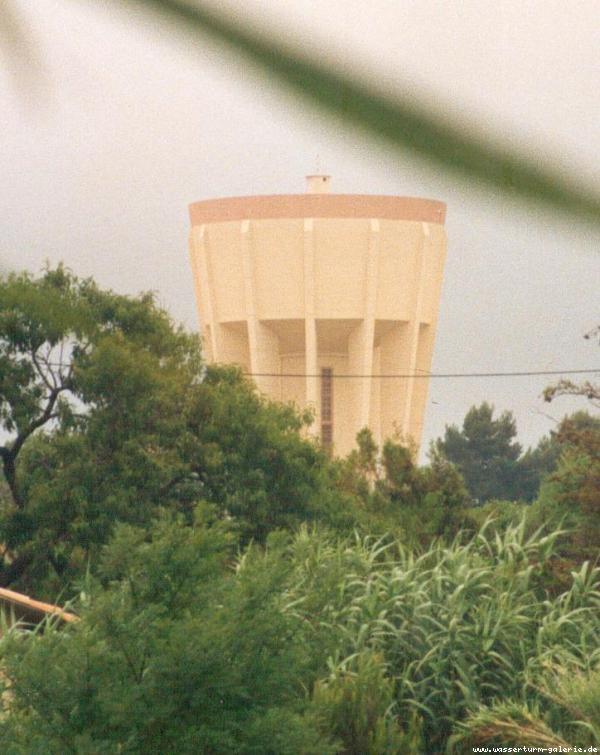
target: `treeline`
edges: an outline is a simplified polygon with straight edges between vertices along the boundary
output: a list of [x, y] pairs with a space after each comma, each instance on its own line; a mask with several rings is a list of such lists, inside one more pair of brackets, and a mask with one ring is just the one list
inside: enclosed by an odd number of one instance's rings
[[399, 438], [377, 447], [367, 429], [358, 434], [356, 449], [345, 459], [332, 459], [300, 432], [310, 417], [262, 398], [237, 370], [203, 365], [196, 337], [177, 329], [149, 295], [131, 299], [108, 292], [60, 267], [39, 276], [13, 275], [0, 282], [0, 421], [4, 430], [0, 519], [0, 584], [49, 600], [68, 599], [82, 620], [61, 631], [51, 623], [35, 635], [12, 630], [2, 641], [3, 714], [0, 718], [0, 743], [5, 752], [374, 753], [469, 752], [473, 743], [525, 744], [591, 742], [600, 731], [598, 576], [593, 566], [600, 540], [600, 421], [584, 411], [567, 419], [534, 449], [522, 452], [510, 413], [496, 418], [488, 404], [472, 408], [460, 429], [452, 426], [432, 447], [428, 464], [420, 467]]

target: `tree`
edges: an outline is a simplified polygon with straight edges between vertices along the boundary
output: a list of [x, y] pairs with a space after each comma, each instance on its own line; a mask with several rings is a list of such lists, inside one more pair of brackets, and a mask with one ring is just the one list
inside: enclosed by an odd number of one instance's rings
[[555, 431], [541, 438], [536, 446], [532, 448], [528, 448], [519, 460], [518, 465], [519, 497], [528, 502], [534, 501], [537, 497], [543, 480], [555, 469], [563, 449]]
[[[99, 290], [91, 280], [80, 281], [60, 265], [36, 279], [27, 274], [11, 275], [0, 283], [0, 423], [9, 436], [0, 450], [4, 474], [15, 507], [23, 508], [17, 465], [18, 457], [38, 429], [50, 426], [66, 428], [87, 426], [96, 419], [100, 407], [111, 409], [110, 431], [114, 443], [137, 429], [131, 422], [142, 401], [148, 411], [160, 378], [165, 382], [172, 377], [173, 369], [187, 363], [193, 374], [200, 366], [196, 340], [180, 331], [174, 331], [167, 314], [155, 307], [151, 294], [134, 299]], [[162, 369], [158, 375], [151, 373], [156, 362]]]
[[553, 432], [541, 438], [536, 446], [528, 449], [523, 453], [520, 445], [516, 440], [516, 424], [512, 412], [505, 412], [497, 418], [493, 417], [494, 407], [484, 402], [480, 407], [472, 407], [466, 415], [461, 430], [454, 426], [447, 427], [443, 438], [436, 441], [430, 451], [432, 463], [444, 459], [454, 464], [462, 474], [472, 498], [480, 505], [490, 501], [518, 501], [532, 502], [537, 498], [542, 482], [556, 467], [564, 447], [558, 439], [559, 433]]
[[432, 449], [433, 457], [440, 455], [456, 465], [464, 478], [469, 492], [477, 502], [482, 503], [491, 499], [512, 499], [520, 497], [519, 470], [518, 460], [521, 453], [521, 447], [516, 441], [516, 425], [512, 412], [504, 412], [495, 420], [493, 416], [494, 407], [485, 402], [478, 407], [472, 407], [466, 415], [461, 430], [454, 425], [446, 427], [444, 437], [435, 442]]
[[[168, 452], [153, 442], [157, 435], [173, 434], [178, 385], [197, 376], [200, 364], [196, 339], [173, 327], [166, 313], [156, 307], [150, 294], [133, 299], [101, 290], [90, 280], [79, 280], [61, 266], [36, 278], [26, 274], [12, 274], [0, 282], [0, 423], [8, 437], [0, 449], [3, 473], [10, 493], [10, 503], [2, 513], [3, 560], [0, 581], [4, 586], [21, 577], [34, 560], [48, 560], [60, 574], [61, 550], [74, 526], [87, 530], [81, 539], [89, 541], [89, 530], [99, 523], [90, 515], [115, 476], [124, 448], [137, 455], [135, 468], [138, 477], [167, 480], [162, 472]], [[131, 502], [131, 494], [107, 507], [106, 518]], [[125, 491], [132, 481], [123, 478], [120, 486]], [[95, 495], [87, 496], [85, 492], [94, 489]], [[138, 514], [141, 506], [132, 505]]]
[[[600, 385], [589, 380], [579, 383], [575, 383], [570, 380], [563, 379], [557, 383], [546, 388], [543, 393], [544, 398], [548, 403], [560, 396], [565, 395], [579, 396], [587, 398], [595, 408], [600, 408]], [[584, 339], [596, 339], [600, 342], [600, 326], [598, 326], [584, 335]]]
[[442, 536], [453, 537], [464, 522], [464, 510], [468, 506], [469, 498], [464, 482], [457, 468], [441, 456], [434, 457], [428, 466], [418, 467], [415, 461], [415, 449], [404, 443], [401, 438], [388, 439], [380, 450], [368, 428], [364, 428], [357, 434], [357, 447], [346, 458], [335, 463], [337, 485], [351, 497], [348, 505], [357, 508], [357, 520], [368, 534], [393, 534], [410, 544], [427, 544], [434, 538]]
[[44, 634], [23, 635], [16, 632], [4, 639], [2, 682], [8, 681], [10, 702], [0, 720], [0, 749], [13, 753], [132, 753], [155, 752], [276, 755], [303, 753], [317, 755], [335, 752], [327, 736], [321, 735], [303, 688], [314, 673], [303, 641], [303, 623], [280, 607], [280, 597], [289, 569], [275, 551], [268, 560], [249, 554], [235, 575], [230, 567], [232, 538], [207, 508], [197, 512], [192, 525], [180, 518], [162, 515], [150, 529], [118, 525], [113, 542], [104, 552], [98, 580], [87, 581], [85, 597], [78, 607], [82, 619], [66, 632], [47, 625]]
[[172, 508], [190, 516], [195, 503], [204, 499], [217, 505], [222, 518], [233, 518], [242, 538], [264, 540], [271, 529], [293, 526], [306, 519], [326, 518], [335, 491], [328, 481], [326, 456], [298, 432], [305, 420], [290, 407], [268, 403], [235, 368], [203, 367], [196, 338], [173, 326], [168, 316], [156, 306], [151, 295], [131, 298], [100, 290], [91, 280], [82, 281], [61, 267], [39, 276], [13, 275], [0, 283], [0, 419], [8, 437], [1, 450], [9, 497], [0, 511], [0, 540], [4, 547], [0, 569], [0, 585], [13, 584], [51, 598], [85, 570], [118, 521], [145, 526], [160, 508]]
[[562, 555], [567, 559], [566, 568], [570, 562], [580, 563], [586, 559], [596, 560], [600, 543], [600, 419], [585, 412], [579, 412], [562, 420], [556, 435], [556, 441], [562, 451], [554, 472], [543, 481], [538, 500], [532, 512], [532, 522], [548, 522], [568, 528], [568, 532], [562, 539]]
[[[82, 581], [81, 596], [72, 607], [81, 618], [60, 631], [50, 622], [38, 633], [13, 629], [2, 640], [0, 750], [16, 755], [67, 753], [183, 753], [292, 755], [326, 753], [446, 753], [450, 737], [459, 735], [482, 707], [495, 707], [511, 700], [562, 734], [565, 741], [586, 742], [595, 732], [581, 723], [597, 721], [597, 673], [591, 674], [600, 649], [599, 573], [588, 564], [575, 571], [559, 597], [549, 597], [542, 577], [553, 554], [556, 534], [527, 536], [523, 520], [500, 533], [483, 529], [469, 542], [436, 543], [417, 554], [399, 544], [356, 535], [342, 538], [304, 526], [296, 534], [272, 533], [264, 547], [250, 544], [234, 559], [235, 536], [213, 507], [196, 507], [192, 520], [162, 512], [149, 528], [118, 524], [111, 543], [104, 548], [97, 576]], [[576, 706], [563, 705], [556, 695], [558, 676], [581, 687]], [[536, 732], [525, 729], [523, 743]]]
[[236, 369], [210, 368], [201, 386], [196, 390], [187, 418], [187, 428], [199, 442], [192, 458], [192, 470], [198, 474], [203, 497], [219, 505], [222, 512], [236, 520], [243, 543], [253, 539], [263, 543], [273, 529], [293, 527], [306, 520], [329, 519], [329, 506], [335, 506], [335, 492], [327, 473], [329, 461], [318, 445], [302, 437], [300, 431], [309, 420], [308, 415], [301, 415], [291, 406], [271, 402], [259, 395], [251, 382], [243, 379]]
[[[542, 487], [535, 515], [539, 518], [563, 521], [572, 527], [563, 552], [567, 558], [577, 562], [587, 558], [596, 558], [600, 544], [600, 417], [582, 411], [564, 419], [559, 427], [556, 438], [563, 452], [556, 469]], [[544, 399], [549, 402], [562, 395], [573, 395], [585, 397], [593, 407], [600, 407], [600, 386], [590, 381], [577, 384], [564, 379], [544, 390]], [[600, 339], [600, 325], [583, 336], [587, 339]]]

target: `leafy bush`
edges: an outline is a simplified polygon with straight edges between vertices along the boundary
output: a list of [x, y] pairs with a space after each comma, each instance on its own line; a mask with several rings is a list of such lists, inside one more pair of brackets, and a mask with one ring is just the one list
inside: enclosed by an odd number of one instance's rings
[[[598, 572], [587, 564], [573, 574], [570, 588], [553, 600], [544, 592], [544, 571], [559, 533], [527, 535], [524, 521], [502, 533], [484, 528], [470, 542], [436, 543], [419, 556], [395, 540], [341, 539], [305, 528], [293, 536], [285, 532], [271, 534], [265, 548], [251, 544], [234, 562], [232, 537], [211, 508], [198, 511], [195, 526], [163, 516], [149, 532], [121, 524], [79, 606], [81, 621], [61, 632], [51, 627], [31, 637], [12, 632], [2, 641], [3, 675], [10, 692], [0, 724], [0, 745], [6, 752], [86, 752], [329, 753], [441, 752], [450, 744], [458, 748], [489, 733], [490, 741], [509, 741], [514, 726], [529, 726], [541, 736], [569, 738], [568, 701], [577, 698], [580, 721], [595, 726], [600, 635]], [[505, 723], [492, 730], [487, 724], [492, 716]], [[563, 670], [577, 671], [570, 687]], [[549, 673], [564, 681], [553, 685]]]
[[2, 641], [4, 680], [10, 690], [0, 728], [0, 749], [13, 753], [199, 753], [326, 753], [334, 751], [308, 715], [302, 684], [307, 677], [307, 659], [296, 620], [279, 610], [278, 597], [286, 572], [274, 567], [275, 558], [253, 559], [234, 579], [226, 565], [232, 562], [228, 535], [219, 523], [191, 526], [163, 517], [151, 534], [121, 524], [112, 545], [106, 550], [101, 572], [104, 587], [96, 583], [80, 607], [82, 618], [71, 630], [59, 631], [49, 624], [43, 634], [28, 636], [13, 631]]

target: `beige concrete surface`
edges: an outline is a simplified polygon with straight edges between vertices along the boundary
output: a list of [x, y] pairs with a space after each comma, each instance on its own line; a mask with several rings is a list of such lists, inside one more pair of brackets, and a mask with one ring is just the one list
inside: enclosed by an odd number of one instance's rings
[[[378, 443], [397, 433], [420, 444], [429, 379], [410, 376], [427, 374], [431, 364], [446, 251], [445, 204], [432, 200], [385, 196], [329, 194], [329, 176], [308, 176], [308, 194], [210, 200], [191, 204], [190, 252], [202, 339], [208, 362], [236, 363], [252, 376], [260, 390], [273, 399], [312, 407], [316, 417], [310, 431], [320, 437], [330, 423], [335, 454], [345, 454], [354, 446], [356, 433], [364, 426], [370, 427]], [[331, 396], [323, 396], [323, 369], [332, 369]]]

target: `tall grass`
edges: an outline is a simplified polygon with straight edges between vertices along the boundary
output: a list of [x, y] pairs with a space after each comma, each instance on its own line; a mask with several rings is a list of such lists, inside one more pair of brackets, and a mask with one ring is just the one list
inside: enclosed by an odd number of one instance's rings
[[467, 543], [459, 538], [449, 545], [437, 544], [418, 554], [393, 541], [358, 537], [344, 540], [305, 528], [296, 534], [274, 533], [265, 548], [249, 546], [232, 571], [225, 532], [215, 552], [216, 530], [203, 528], [195, 534], [181, 521], [155, 528], [149, 542], [147, 532], [126, 527], [109, 550], [102, 573], [111, 583], [97, 587], [89, 607], [82, 606], [81, 621], [60, 632], [47, 625], [43, 634], [30, 639], [12, 631], [1, 641], [0, 654], [12, 697], [0, 722], [0, 739], [4, 745], [24, 736], [27, 744], [14, 752], [63, 752], [62, 743], [104, 742], [104, 747], [84, 751], [115, 752], [123, 742], [128, 752], [139, 752], [160, 740], [163, 750], [179, 736], [185, 752], [335, 753], [346, 755], [469, 753], [474, 744], [557, 746], [564, 744], [594, 745], [600, 733], [600, 599], [598, 570], [586, 564], [573, 574], [570, 586], [556, 598], [545, 591], [558, 532], [528, 534], [522, 522], [500, 533], [487, 526]]
[[296, 615], [306, 628], [307, 640], [328, 654], [329, 684], [333, 686], [351, 673], [360, 677], [365, 657], [376, 658], [394, 692], [388, 713], [405, 731], [414, 730], [415, 715], [422, 721], [422, 735], [429, 748], [442, 748], [456, 729], [456, 724], [495, 702], [510, 699], [514, 705], [545, 704], [547, 697], [540, 687], [550, 668], [567, 666], [590, 674], [600, 659], [599, 571], [586, 564], [573, 575], [572, 586], [554, 600], [545, 593], [543, 576], [559, 533], [526, 535], [523, 521], [500, 534], [485, 527], [472, 541], [462, 544], [458, 538], [449, 548], [439, 543], [418, 556], [398, 546], [358, 538], [352, 543], [336, 543], [319, 534], [300, 533], [291, 545], [292, 573], [282, 600], [283, 609]]

